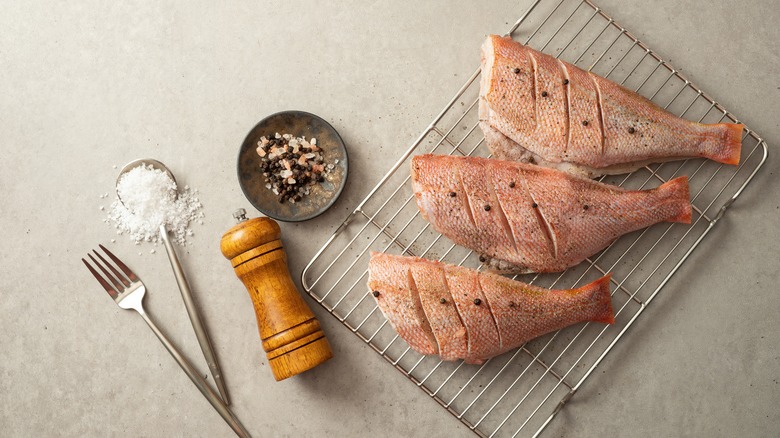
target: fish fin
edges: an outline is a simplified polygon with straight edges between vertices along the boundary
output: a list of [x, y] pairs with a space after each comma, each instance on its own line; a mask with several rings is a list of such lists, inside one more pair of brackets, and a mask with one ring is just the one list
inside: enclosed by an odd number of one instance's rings
[[590, 293], [593, 295], [593, 300], [603, 306], [603, 311], [593, 317], [590, 321], [611, 324], [615, 322], [612, 304], [610, 286], [611, 272], [603, 277], [593, 282], [578, 289], [583, 292]]
[[739, 124], [723, 123], [712, 125], [712, 136], [708, 137], [704, 142], [703, 147], [707, 154], [707, 158], [724, 164], [735, 165], [739, 164], [741, 153], [743, 125]]
[[658, 192], [662, 193], [663, 198], [667, 198], [671, 200], [677, 208], [665, 221], [672, 222], [684, 223], [688, 224], [692, 222], [692, 211], [690, 199], [688, 180], [687, 176], [681, 176], [663, 184], [656, 189]]

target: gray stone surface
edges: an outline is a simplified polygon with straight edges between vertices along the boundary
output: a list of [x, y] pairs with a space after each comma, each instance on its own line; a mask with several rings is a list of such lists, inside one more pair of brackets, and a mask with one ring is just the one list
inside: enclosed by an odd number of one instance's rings
[[[505, 31], [531, 1], [516, 2], [269, 2], [265, 3], [163, 2], [4, 2], [0, 19], [0, 159], [0, 236], [6, 248], [0, 254], [0, 346], [0, 436], [231, 436], [230, 431], [137, 316], [116, 308], [78, 261], [95, 244], [117, 239], [110, 247], [133, 266], [150, 288], [146, 306], [164, 329], [205, 374], [206, 370], [163, 251], [150, 255], [151, 245], [136, 246], [104, 224], [101, 194], [112, 193], [117, 167], [137, 157], [154, 157], [170, 165], [181, 182], [199, 189], [207, 218], [181, 256], [212, 334], [238, 416], [255, 436], [471, 436], [469, 431], [322, 309], [314, 306], [337, 356], [315, 371], [275, 384], [261, 349], [249, 298], [218, 250], [220, 235], [232, 225], [232, 209], [247, 205], [235, 180], [235, 155], [245, 133], [263, 116], [282, 109], [304, 109], [330, 120], [347, 141], [352, 165], [349, 186], [331, 212], [304, 224], [283, 224], [284, 238], [294, 276], [474, 70], [483, 36]], [[768, 140], [771, 154], [764, 170], [553, 423], [543, 436], [777, 436], [780, 432], [780, 319], [778, 315], [780, 185], [776, 179], [780, 59], [777, 5], [770, 1], [602, 1], [598, 4]]]

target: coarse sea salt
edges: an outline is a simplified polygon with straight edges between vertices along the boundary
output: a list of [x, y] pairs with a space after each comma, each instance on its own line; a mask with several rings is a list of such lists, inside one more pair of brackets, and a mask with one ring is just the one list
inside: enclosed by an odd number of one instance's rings
[[160, 225], [165, 224], [172, 235], [172, 241], [180, 245], [185, 245], [187, 235], [192, 237], [193, 233], [188, 224], [193, 220], [204, 217], [201, 211], [202, 206], [197, 197], [197, 190], [192, 190], [187, 186], [177, 193], [177, 185], [166, 173], [151, 166], [140, 165], [123, 174], [117, 185], [117, 197], [112, 204], [107, 218], [113, 222], [119, 235], [127, 234], [137, 245], [144, 241], [158, 243]]

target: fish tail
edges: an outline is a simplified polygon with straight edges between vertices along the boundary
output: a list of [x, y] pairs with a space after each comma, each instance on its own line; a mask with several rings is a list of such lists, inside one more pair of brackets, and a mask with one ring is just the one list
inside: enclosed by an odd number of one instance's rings
[[667, 222], [691, 223], [692, 215], [692, 210], [690, 200], [688, 180], [687, 176], [681, 176], [665, 183], [658, 187], [656, 190], [666, 202], [674, 206], [669, 216], [666, 220]]
[[578, 291], [589, 294], [593, 297], [593, 301], [599, 304], [598, 309], [600, 310], [589, 321], [611, 324], [615, 322], [611, 298], [610, 281], [612, 274], [610, 273], [593, 282], [578, 289]]
[[743, 125], [739, 124], [723, 123], [710, 125], [710, 135], [704, 141], [702, 146], [707, 158], [711, 159], [718, 162], [731, 165], [736, 165], [740, 163]]

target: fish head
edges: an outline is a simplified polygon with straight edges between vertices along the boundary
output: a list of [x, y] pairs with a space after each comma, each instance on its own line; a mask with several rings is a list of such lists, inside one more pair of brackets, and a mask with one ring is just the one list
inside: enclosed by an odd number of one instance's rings
[[434, 213], [439, 207], [439, 201], [437, 197], [441, 196], [442, 189], [441, 174], [441, 166], [435, 165], [436, 156], [430, 155], [421, 155], [412, 157], [411, 164], [411, 176], [412, 188], [417, 204], [422, 215], [425, 220], [429, 221], [436, 216]]

